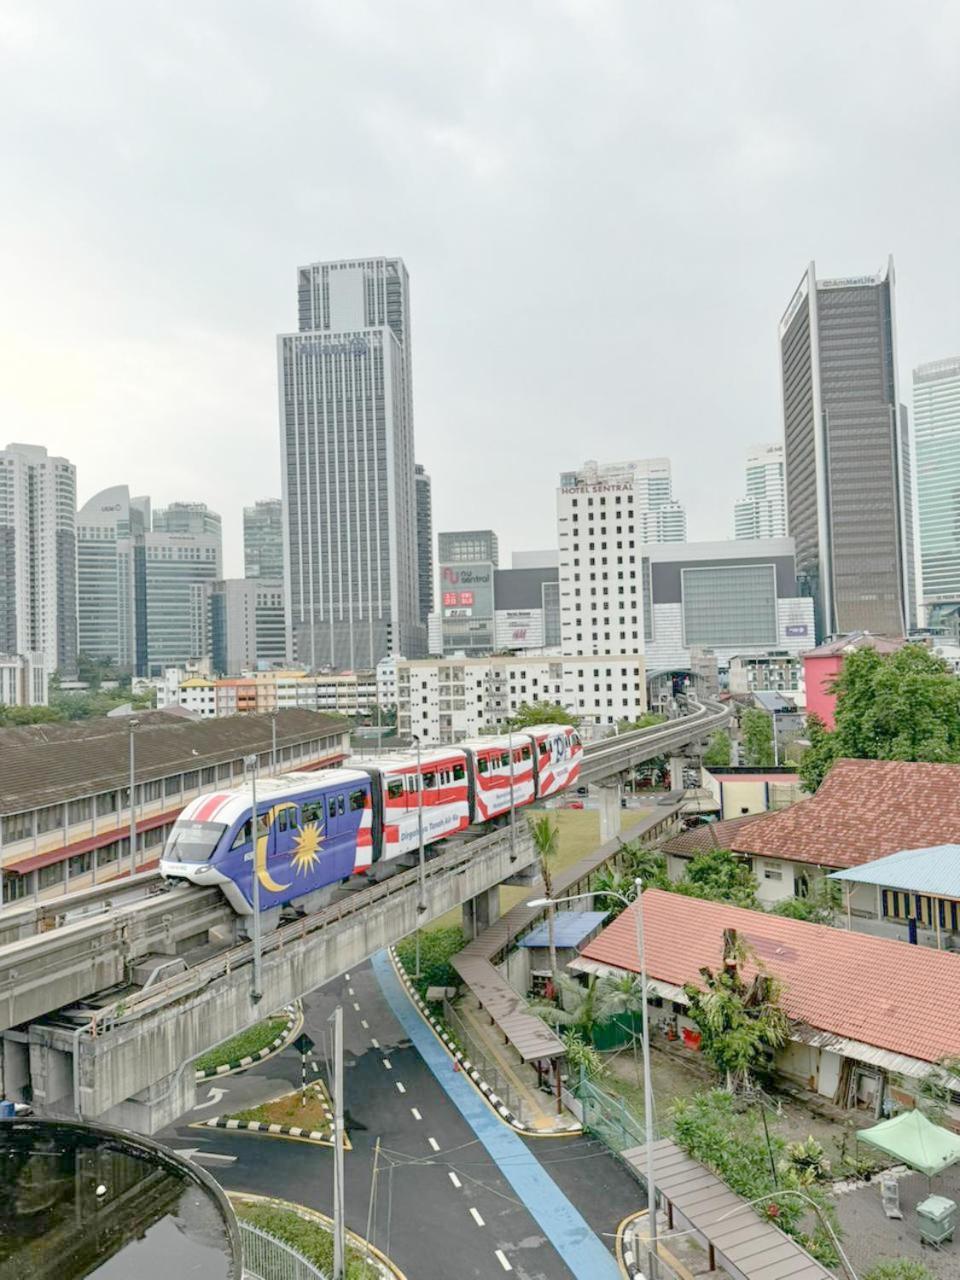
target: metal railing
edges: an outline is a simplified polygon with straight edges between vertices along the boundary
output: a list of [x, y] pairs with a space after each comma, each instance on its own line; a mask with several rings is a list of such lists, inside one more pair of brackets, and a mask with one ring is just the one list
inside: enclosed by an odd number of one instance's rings
[[528, 1118], [525, 1101], [511, 1084], [496, 1061], [485, 1050], [475, 1034], [448, 1001], [443, 999], [443, 1019], [452, 1034], [483, 1080], [517, 1118], [521, 1124], [526, 1124]]
[[240, 1220], [239, 1224], [242, 1243], [245, 1280], [329, 1280], [328, 1273], [321, 1270], [290, 1245], [248, 1222]]

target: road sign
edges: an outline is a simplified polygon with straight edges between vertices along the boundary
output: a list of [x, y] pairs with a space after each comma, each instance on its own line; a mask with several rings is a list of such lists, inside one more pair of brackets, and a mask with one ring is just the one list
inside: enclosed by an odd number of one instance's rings
[[294, 1047], [301, 1055], [305, 1056], [312, 1051], [315, 1046], [314, 1042], [304, 1031], [294, 1042]]

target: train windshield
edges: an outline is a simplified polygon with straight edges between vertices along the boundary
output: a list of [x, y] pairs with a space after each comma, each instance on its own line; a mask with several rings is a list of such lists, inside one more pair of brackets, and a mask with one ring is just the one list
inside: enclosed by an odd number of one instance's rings
[[226, 824], [204, 822], [189, 820], [177, 820], [169, 836], [162, 855], [165, 860], [193, 863], [198, 863], [207, 861], [216, 848], [219, 841], [226, 829]]

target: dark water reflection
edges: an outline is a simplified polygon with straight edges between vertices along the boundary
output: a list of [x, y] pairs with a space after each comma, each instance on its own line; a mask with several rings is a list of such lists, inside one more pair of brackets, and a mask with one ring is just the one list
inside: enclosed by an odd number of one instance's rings
[[74, 1280], [91, 1275], [99, 1280], [176, 1280], [202, 1276], [204, 1280], [239, 1280], [241, 1273], [236, 1227], [224, 1197], [208, 1177], [150, 1141], [113, 1131], [82, 1125], [15, 1120], [0, 1122], [0, 1280]]

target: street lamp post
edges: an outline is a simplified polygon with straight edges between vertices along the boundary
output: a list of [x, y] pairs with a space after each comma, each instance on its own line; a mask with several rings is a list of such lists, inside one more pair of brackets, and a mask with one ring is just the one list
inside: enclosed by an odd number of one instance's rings
[[245, 761], [250, 770], [251, 798], [251, 864], [252, 882], [253, 936], [254, 958], [252, 999], [254, 1003], [258, 1003], [262, 997], [262, 946], [260, 908], [260, 881], [258, 863], [258, 834], [256, 781], [258, 757], [255, 753], [248, 756]]
[[271, 744], [271, 774], [276, 776], [277, 768], [277, 711], [275, 710], [271, 718], [271, 729], [272, 733]]
[[421, 769], [421, 742], [419, 736], [414, 735], [414, 741], [416, 745], [416, 762], [418, 809], [418, 901], [417, 905], [418, 923], [415, 939], [416, 952], [415, 957], [415, 965], [416, 977], [420, 978], [420, 939], [419, 916], [426, 911], [426, 905], [424, 901], [424, 864], [425, 860], [424, 847], [423, 804], [423, 779]]
[[[655, 1277], [658, 1254], [657, 1233], [657, 1213], [653, 1147], [655, 1139], [653, 1121], [653, 1094], [650, 1067], [649, 1011], [642, 900], [642, 879], [638, 876], [635, 880], [635, 896], [633, 900], [637, 947], [640, 969], [642, 1012], [642, 1055], [644, 1070], [644, 1104], [646, 1175], [648, 1194], [648, 1213], [650, 1229], [647, 1246], [649, 1274]], [[533, 899], [526, 904], [531, 907], [550, 906], [601, 896], [616, 897], [626, 908], [631, 905], [631, 900], [618, 891], [602, 890], [567, 897]]]
[[515, 809], [513, 732], [511, 724], [508, 728], [508, 745], [510, 761], [510, 861], [515, 862], [517, 857], [516, 850]]
[[137, 839], [135, 789], [136, 785], [135, 766], [135, 730], [140, 726], [140, 721], [134, 718], [128, 721], [129, 741], [129, 825], [130, 867], [131, 877], [136, 871], [136, 847]]

